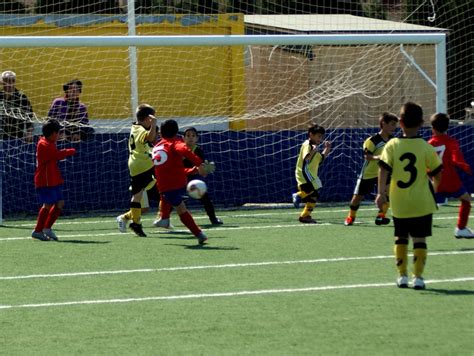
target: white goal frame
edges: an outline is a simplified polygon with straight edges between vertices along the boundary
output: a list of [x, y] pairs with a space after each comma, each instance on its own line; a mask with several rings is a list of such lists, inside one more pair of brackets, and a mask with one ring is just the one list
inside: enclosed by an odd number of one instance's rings
[[[0, 37], [0, 49], [9, 48], [68, 47], [129, 47], [130, 74], [136, 73], [136, 61], [133, 54], [136, 47], [204, 46], [219, 46], [282, 45], [360, 45], [383, 44], [400, 44], [400, 50], [421, 74], [434, 88], [436, 92], [436, 111], [441, 112], [447, 112], [447, 75], [446, 52], [446, 33], [415, 33], [393, 34], [332, 34], [276, 35], [207, 35], [185, 36], [136, 36], [132, 30], [128, 36], [6, 36]], [[403, 45], [415, 45], [417, 44], [431, 44], [435, 46], [436, 77], [434, 82], [430, 79], [409, 55], [404, 52]], [[130, 100], [132, 109], [136, 107], [137, 93], [136, 80], [132, 80], [131, 96]], [[2, 176], [0, 173], [0, 226], [3, 222]], [[0, 167], [1, 173], [4, 167]]]

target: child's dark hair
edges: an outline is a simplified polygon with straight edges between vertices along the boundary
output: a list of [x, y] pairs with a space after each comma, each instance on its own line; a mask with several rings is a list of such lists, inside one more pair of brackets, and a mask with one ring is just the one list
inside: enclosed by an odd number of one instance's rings
[[58, 132], [61, 130], [61, 126], [57, 119], [50, 119], [45, 123], [43, 124], [42, 128], [42, 132], [43, 134], [46, 138], [51, 136], [53, 133]]
[[137, 121], [141, 122], [149, 116], [151, 115], [155, 115], [155, 109], [151, 106], [147, 104], [141, 104], [137, 107], [136, 114]]
[[77, 86], [80, 93], [82, 92], [82, 82], [78, 79], [73, 79], [64, 84], [63, 87], [64, 92], [66, 92], [68, 91], [70, 86], [75, 85]]
[[316, 134], [318, 133], [323, 135], [325, 134], [325, 130], [322, 126], [312, 123], [308, 128], [308, 135], [309, 133]]
[[423, 110], [421, 106], [415, 103], [411, 102], [406, 102], [402, 107], [400, 111], [400, 120], [406, 128], [415, 128], [423, 123]]
[[197, 136], [199, 136], [197, 129], [194, 127], [190, 127], [184, 130], [184, 134], [185, 136], [187, 132], [195, 132], [193, 133]]
[[384, 123], [388, 124], [391, 122], [398, 122], [399, 120], [397, 116], [395, 114], [387, 112], [383, 112], [379, 118], [379, 125], [381, 129], [382, 127], [382, 123]]
[[450, 120], [449, 115], [444, 113], [436, 113], [431, 117], [430, 121], [433, 128], [435, 130], [441, 133], [445, 133], [448, 129]]
[[171, 138], [177, 135], [179, 128], [177, 122], [174, 120], [169, 119], [163, 122], [160, 127], [161, 136], [165, 138]]

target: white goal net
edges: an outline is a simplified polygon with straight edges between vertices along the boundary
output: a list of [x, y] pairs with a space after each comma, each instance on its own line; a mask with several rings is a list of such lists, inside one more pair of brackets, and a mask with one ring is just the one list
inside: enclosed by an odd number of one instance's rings
[[[472, 97], [472, 60], [467, 53], [469, 45], [462, 26], [470, 24], [473, 16], [454, 0], [442, 5], [409, 1], [326, 1], [324, 6], [310, 1], [87, 1], [37, 1], [0, 2], [0, 72], [6, 72], [0, 94], [2, 199], [4, 216], [36, 212], [37, 206], [33, 183], [35, 144], [41, 132], [41, 124], [49, 117], [58, 117], [66, 126], [60, 146], [77, 148], [78, 156], [61, 163], [65, 184], [66, 212], [109, 211], [126, 207], [128, 199], [127, 140], [135, 106], [143, 102], [154, 105], [160, 122], [169, 118], [177, 120], [182, 130], [193, 125], [200, 131], [200, 144], [209, 159], [216, 162], [218, 171], [207, 179], [215, 204], [229, 206], [251, 203], [288, 203], [295, 184], [293, 171], [300, 145], [306, 137], [306, 128], [311, 121], [327, 128], [327, 139], [333, 141], [334, 151], [319, 173], [324, 185], [322, 201], [345, 201], [349, 199], [362, 162], [361, 145], [367, 136], [377, 131], [378, 116], [385, 111], [397, 113], [401, 104], [409, 100], [421, 103], [427, 116], [437, 111], [448, 111], [456, 120], [466, 120], [465, 109]], [[472, 126], [454, 127], [469, 160], [473, 158]], [[120, 46], [109, 40], [125, 36], [131, 38], [146, 37], [155, 43], [133, 42]], [[80, 85], [79, 101], [64, 100], [69, 88]], [[73, 41], [87, 38], [89, 42], [72, 45]], [[160, 38], [176, 41], [160, 45]], [[288, 40], [289, 36], [303, 38], [297, 41]], [[241, 38], [239, 45], [232, 42], [233, 38]], [[202, 37], [204, 42], [193, 42]]]

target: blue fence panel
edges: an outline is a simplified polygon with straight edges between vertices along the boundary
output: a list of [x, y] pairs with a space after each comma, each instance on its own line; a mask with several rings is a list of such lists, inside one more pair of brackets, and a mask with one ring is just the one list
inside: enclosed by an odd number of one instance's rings
[[[296, 190], [294, 171], [297, 156], [301, 145], [308, 135], [304, 132], [287, 131], [275, 132], [228, 132], [202, 132], [200, 136], [201, 145], [208, 159], [216, 162], [218, 168], [216, 173], [206, 178], [211, 195], [215, 203], [222, 206], [236, 206], [248, 203], [269, 203], [290, 202], [291, 193]], [[65, 181], [64, 192], [66, 204], [65, 213], [78, 212], [117, 211], [127, 209], [130, 197], [127, 161], [128, 157], [127, 144], [128, 134], [96, 134], [90, 140], [74, 144], [70, 143], [61, 143], [59, 147], [77, 147], [77, 155], [59, 163]], [[323, 183], [321, 201], [349, 201], [359, 172], [363, 162], [362, 143], [370, 135], [377, 132], [377, 128], [367, 129], [355, 129], [344, 129], [328, 130], [327, 139], [333, 141], [333, 151], [320, 168], [320, 177]], [[4, 143], [0, 158], [2, 177], [3, 216], [19, 214], [35, 214], [39, 207], [33, 184], [35, 160], [35, 145], [15, 140]], [[474, 168], [474, 126], [453, 126], [448, 133], [458, 139], [468, 163]], [[461, 173], [462, 178], [469, 192], [474, 192], [474, 177]], [[426, 128], [420, 132], [426, 138], [430, 138], [431, 132]]]

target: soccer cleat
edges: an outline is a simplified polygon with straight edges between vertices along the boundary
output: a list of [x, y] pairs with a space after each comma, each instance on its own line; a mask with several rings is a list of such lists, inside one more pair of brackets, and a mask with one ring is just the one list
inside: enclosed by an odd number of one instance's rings
[[54, 241], [58, 241], [58, 238], [54, 232], [51, 228], [47, 228], [43, 229], [43, 234], [49, 238], [49, 239]]
[[379, 226], [382, 225], [388, 225], [390, 223], [390, 219], [389, 218], [377, 216], [375, 220], [375, 224]]
[[216, 217], [212, 219], [210, 219], [210, 222], [214, 225], [222, 225], [223, 223], [223, 222], [220, 218]]
[[317, 223], [315, 219], [311, 218], [311, 216], [302, 217], [300, 216], [299, 218], [299, 222], [307, 224], [315, 224]]
[[354, 224], [355, 218], [356, 217], [351, 217], [349, 216], [345, 219], [344, 224], [346, 226], [350, 226]]
[[133, 222], [129, 224], [130, 229], [138, 236], [141, 237], [147, 237], [147, 236], [144, 232], [141, 224], [138, 224]]
[[301, 201], [301, 197], [296, 193], [293, 193], [292, 196], [292, 202], [295, 208], [299, 208], [300, 206]]
[[208, 239], [208, 238], [205, 233], [201, 231], [198, 235], [197, 238], [200, 245], [201, 245], [205, 244]]
[[159, 219], [154, 221], [153, 224], [155, 227], [162, 228], [170, 230], [174, 229], [174, 226], [170, 223], [170, 219], [161, 219], [161, 218]]
[[456, 227], [454, 232], [455, 238], [459, 239], [463, 238], [467, 239], [471, 239], [474, 238], [474, 232], [470, 229], [467, 227], [460, 229], [457, 227]]
[[399, 276], [397, 280], [397, 284], [398, 288], [408, 288], [408, 277], [405, 275], [401, 276]]
[[50, 240], [48, 236], [46, 236], [43, 232], [33, 231], [31, 235], [32, 238], [36, 240], [44, 241], [48, 241]]
[[414, 277], [413, 280], [413, 288], [416, 290], [423, 290], [425, 289], [425, 285], [424, 280], [422, 277]]
[[118, 228], [121, 233], [126, 233], [127, 229], [127, 220], [122, 217], [124, 216], [120, 215], [116, 217], [116, 221], [118, 224]]

